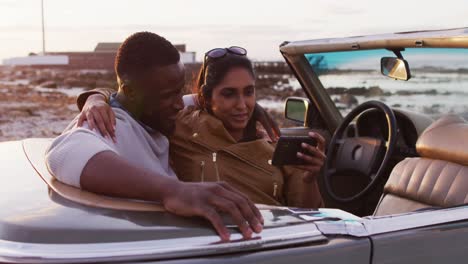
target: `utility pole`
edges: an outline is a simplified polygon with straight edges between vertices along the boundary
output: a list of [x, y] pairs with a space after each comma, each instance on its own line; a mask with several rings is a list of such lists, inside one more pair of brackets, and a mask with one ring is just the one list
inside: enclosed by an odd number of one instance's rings
[[44, 56], [45, 54], [45, 34], [44, 17], [44, 2], [45, 1], [41, 0], [41, 7], [42, 23], [42, 52]]

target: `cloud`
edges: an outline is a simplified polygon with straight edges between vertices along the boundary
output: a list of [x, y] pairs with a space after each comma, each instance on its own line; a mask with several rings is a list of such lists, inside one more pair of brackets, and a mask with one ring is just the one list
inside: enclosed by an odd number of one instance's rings
[[362, 13], [364, 13], [365, 10], [356, 6], [342, 5], [344, 4], [341, 3], [337, 4], [332, 4], [328, 6], [329, 12], [333, 15], [356, 15]]

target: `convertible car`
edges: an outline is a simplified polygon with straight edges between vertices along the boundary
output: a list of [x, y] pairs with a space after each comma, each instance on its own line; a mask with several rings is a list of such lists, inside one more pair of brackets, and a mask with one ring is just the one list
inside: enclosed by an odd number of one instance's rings
[[289, 98], [285, 104], [285, 117], [297, 122], [297, 127], [283, 129], [283, 134], [298, 135], [317, 129], [328, 138], [327, 161], [320, 179], [320, 186], [327, 208], [307, 209], [258, 205], [265, 219], [265, 231], [245, 241], [228, 219], [224, 220], [233, 233], [231, 242], [222, 243], [207, 221], [196, 218], [183, 218], [167, 213], [159, 204], [103, 196], [80, 190], [60, 183], [49, 173], [44, 161], [44, 153], [51, 139], [30, 139], [0, 143], [0, 167], [2, 172], [0, 209], [0, 263], [99, 263], [103, 262], [136, 263], [428, 263], [464, 263], [468, 249], [468, 127], [467, 119], [468, 111], [468, 28], [448, 30], [409, 32], [382, 35], [286, 42], [280, 46], [280, 51], [296, 77], [297, 89], [303, 89], [308, 98]]

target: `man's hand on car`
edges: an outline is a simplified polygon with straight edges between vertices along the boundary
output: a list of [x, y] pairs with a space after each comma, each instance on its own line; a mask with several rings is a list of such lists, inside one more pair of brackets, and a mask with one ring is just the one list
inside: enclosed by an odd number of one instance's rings
[[223, 222], [220, 213], [225, 213], [229, 215], [242, 233], [244, 239], [248, 239], [252, 237], [253, 232], [260, 233], [263, 228], [263, 219], [257, 207], [243, 194], [231, 187], [226, 183], [221, 182], [205, 183], [188, 183], [180, 182], [163, 196], [163, 204], [166, 210], [177, 215], [186, 216], [199, 216], [208, 219], [212, 224], [223, 241], [228, 241], [230, 237], [230, 233]]

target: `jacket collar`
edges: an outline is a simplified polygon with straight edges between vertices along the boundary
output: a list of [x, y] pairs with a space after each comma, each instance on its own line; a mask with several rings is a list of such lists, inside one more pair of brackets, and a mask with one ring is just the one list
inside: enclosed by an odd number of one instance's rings
[[261, 139], [245, 142], [236, 142], [226, 129], [221, 120], [202, 110], [197, 110], [192, 113], [193, 120], [197, 120], [194, 126], [193, 133], [191, 137], [192, 141], [205, 147], [215, 152], [224, 151], [229, 153], [247, 162], [250, 162], [266, 170], [270, 171], [274, 168], [268, 163], [271, 159], [274, 148], [274, 144], [270, 143], [265, 139]]

